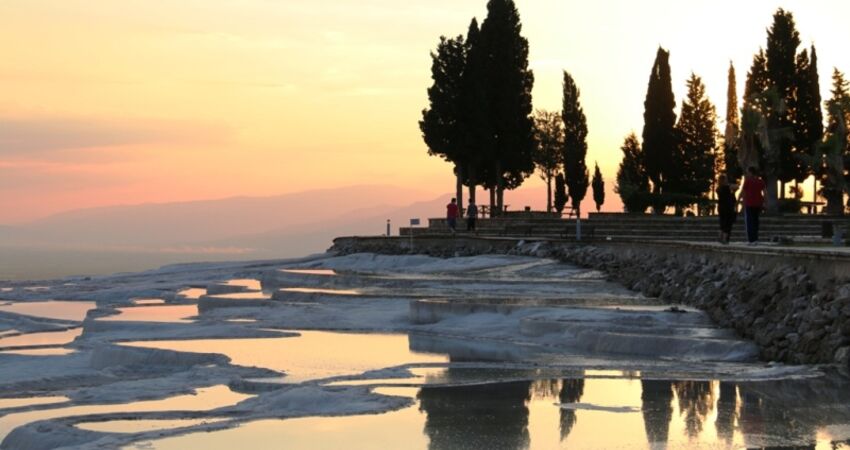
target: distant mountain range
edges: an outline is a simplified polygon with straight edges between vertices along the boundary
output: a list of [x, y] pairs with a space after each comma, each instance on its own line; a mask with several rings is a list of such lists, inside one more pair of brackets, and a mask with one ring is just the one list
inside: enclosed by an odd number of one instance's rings
[[[399, 226], [408, 226], [410, 218], [420, 218], [422, 226], [427, 226], [427, 217], [442, 217], [452, 193], [435, 196], [432, 192], [385, 185], [366, 185], [330, 189], [314, 190], [269, 197], [236, 197], [217, 200], [116, 206], [77, 210], [58, 214], [20, 226], [0, 226], [0, 246], [48, 250], [96, 252], [109, 251], [131, 253], [169, 253], [178, 261], [181, 255], [194, 255], [193, 260], [206, 257], [239, 259], [273, 257], [292, 257], [321, 252], [329, 247], [334, 237], [344, 235], [378, 235], [386, 232], [386, 220], [391, 220], [392, 234], [397, 234]], [[506, 200], [512, 210], [520, 210], [527, 205], [540, 209], [545, 207], [545, 187], [532, 186], [508, 193]], [[582, 206], [586, 212], [593, 208], [591, 198], [586, 198]], [[479, 204], [488, 203], [487, 193], [479, 191]]]
[[429, 195], [424, 192], [392, 186], [371, 185], [308, 191], [271, 197], [237, 197], [219, 200], [118, 206], [77, 210], [55, 215], [20, 226], [0, 226], [0, 245], [85, 250], [125, 250], [183, 252], [242, 252], [256, 255], [297, 256], [326, 250], [334, 236], [345, 234], [380, 234], [385, 232], [387, 219], [391, 220], [394, 228], [411, 217], [423, 217], [441, 215], [449, 194], [430, 201], [415, 202]]

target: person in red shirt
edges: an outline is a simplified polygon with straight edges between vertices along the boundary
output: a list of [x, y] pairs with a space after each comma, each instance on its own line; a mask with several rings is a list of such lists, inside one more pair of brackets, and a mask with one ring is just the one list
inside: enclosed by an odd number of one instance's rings
[[456, 202], [456, 198], [452, 198], [450, 203], [447, 206], [447, 221], [450, 229], [453, 234], [456, 230], [457, 219], [459, 215], [459, 211], [458, 206]]
[[757, 176], [755, 167], [749, 167], [743, 185], [739, 198], [744, 207], [744, 216], [748, 241], [749, 245], [754, 245], [758, 242], [759, 222], [759, 217], [764, 205], [764, 198], [765, 184], [763, 180]]

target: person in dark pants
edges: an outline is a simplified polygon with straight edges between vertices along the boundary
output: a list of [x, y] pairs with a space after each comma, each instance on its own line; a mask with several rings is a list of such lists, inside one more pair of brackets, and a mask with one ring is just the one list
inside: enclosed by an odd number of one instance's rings
[[763, 180], [757, 176], [755, 167], [748, 168], [744, 181], [739, 200], [743, 203], [744, 209], [744, 216], [747, 234], [748, 245], [756, 245], [758, 241], [759, 225], [759, 217], [764, 205], [764, 196], [765, 184]]
[[448, 226], [452, 233], [455, 233], [456, 229], [456, 225], [459, 214], [459, 209], [456, 198], [452, 198], [450, 203], [447, 206], [447, 220]]
[[725, 244], [729, 244], [732, 227], [736, 219], [736, 200], [733, 192], [733, 188], [728, 182], [726, 175], [721, 174], [718, 179], [718, 186], [716, 190], [718, 202], [718, 212], [720, 227], [720, 243]]
[[476, 221], [478, 213], [478, 209], [474, 202], [470, 201], [467, 207], [466, 215], [467, 217], [467, 231], [476, 231]]

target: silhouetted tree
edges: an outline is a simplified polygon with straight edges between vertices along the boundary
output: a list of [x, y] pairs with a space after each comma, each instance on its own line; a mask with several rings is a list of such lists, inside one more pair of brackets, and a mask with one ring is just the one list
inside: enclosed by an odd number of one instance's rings
[[664, 190], [670, 179], [676, 176], [675, 171], [678, 162], [675, 155], [677, 149], [675, 125], [676, 121], [675, 106], [675, 101], [672, 89], [669, 61], [669, 52], [659, 47], [649, 80], [645, 103], [643, 138], [643, 149], [646, 173], [652, 183], [653, 201], [653, 207], [658, 214], [662, 213], [666, 205], [663, 199]]
[[798, 183], [803, 181], [811, 172], [820, 172], [820, 167], [816, 166], [810, 167], [805, 156], [813, 154], [823, 138], [823, 118], [816, 51], [814, 46], [811, 46], [811, 60], [806, 49], [797, 56], [796, 79], [796, 94], [794, 108], [795, 116], [794, 145], [792, 149], [792, 155], [798, 166], [798, 172], [794, 179]]
[[680, 135], [681, 155], [681, 165], [675, 179], [679, 184], [675, 186], [675, 192], [683, 195], [683, 200], [676, 202], [678, 207], [683, 206], [680, 202], [689, 203], [702, 200], [707, 200], [714, 178], [716, 140], [717, 134], [715, 107], [706, 96], [704, 83], [693, 73], [687, 82], [688, 92], [682, 103], [681, 112], [677, 126]]
[[632, 133], [626, 137], [621, 148], [623, 155], [617, 174], [617, 182], [615, 190], [621, 198], [626, 212], [631, 213], [643, 213], [649, 205], [649, 182], [644, 164], [644, 156], [636, 135]]
[[462, 119], [461, 96], [463, 85], [463, 75], [466, 62], [466, 47], [462, 36], [449, 39], [442, 36], [436, 52], [431, 52], [433, 85], [428, 89], [430, 107], [423, 110], [419, 124], [430, 155], [435, 155], [454, 163], [457, 182], [457, 201], [462, 205], [462, 184], [464, 176], [463, 168], [465, 157], [465, 125]]
[[585, 161], [587, 149], [586, 137], [588, 132], [585, 116], [579, 100], [580, 93], [573, 79], [568, 72], [564, 71], [563, 90], [563, 106], [562, 115], [565, 131], [563, 154], [565, 177], [573, 207], [576, 212], [577, 217], [580, 217], [580, 204], [586, 194], [589, 183], [588, 171]]
[[738, 113], [738, 104], [736, 74], [733, 64], [730, 62], [728, 77], [727, 97], [726, 126], [724, 135], [723, 158], [723, 168], [728, 178], [734, 183], [743, 176], [743, 170], [738, 161], [738, 138], [740, 131], [740, 119]]
[[483, 67], [486, 75], [483, 79], [484, 91], [489, 99], [488, 106], [488, 131], [492, 137], [492, 143], [484, 160], [491, 164], [492, 171], [488, 185], [496, 191], [497, 211], [503, 211], [503, 190], [517, 188], [534, 170], [533, 156], [535, 145], [533, 133], [532, 106], [532, 90], [534, 78], [528, 66], [528, 42], [521, 34], [522, 27], [519, 14], [512, 0], [490, 0], [487, 5], [488, 14], [481, 26], [478, 45], [486, 52]]
[[763, 114], [767, 114], [768, 106], [765, 99], [762, 94], [768, 90], [770, 86], [770, 82], [767, 67], [766, 57], [763, 49], [759, 49], [759, 52], [754, 55], [752, 64], [747, 76], [743, 101], [745, 109], [750, 108], [754, 109]]
[[605, 199], [605, 192], [604, 181], [597, 162], [595, 168], [594, 175], [592, 181], [593, 196], [596, 206], [597, 212], [600, 212]]
[[[781, 198], [785, 196], [784, 184], [795, 179], [801, 180], [805, 178], [806, 171], [800, 160], [792, 155], [794, 120], [794, 105], [797, 92], [797, 74], [796, 55], [800, 42], [799, 33], [796, 28], [792, 13], [779, 8], [773, 16], [774, 21], [768, 32], [766, 51], [766, 65], [770, 86], [775, 92], [779, 99], [778, 107], [768, 109], [767, 113], [768, 129], [777, 131], [782, 130], [786, 132], [774, 134], [771, 144], [778, 157], [779, 167], [775, 170], [777, 178], [782, 183]], [[765, 168], [766, 181], [769, 190], [773, 173], [772, 168]], [[777, 179], [772, 179], [774, 185]]]
[[756, 166], [761, 168], [766, 185], [766, 209], [773, 213], [778, 212], [777, 193], [777, 182], [781, 168], [781, 143], [793, 136], [793, 129], [771, 126], [771, 117], [777, 117], [786, 107], [786, 103], [770, 79], [764, 50], [760, 50], [754, 57], [753, 63], [746, 82], [744, 105], [742, 109], [739, 154], [739, 161], [742, 167]]
[[535, 164], [542, 179], [547, 183], [547, 212], [552, 212], [552, 183], [556, 174], [560, 173], [563, 161], [562, 151], [564, 144], [564, 125], [560, 113], [542, 110], [537, 110], [534, 115], [535, 127], [535, 136], [537, 144], [535, 155]]
[[469, 201], [476, 202], [476, 186], [488, 178], [489, 166], [483, 163], [488, 150], [492, 145], [492, 136], [489, 129], [487, 112], [489, 101], [483, 81], [485, 77], [486, 51], [480, 46], [480, 32], [477, 20], [473, 18], [470, 23], [467, 34], [466, 43], [466, 63], [464, 69], [460, 102], [464, 127], [464, 150], [467, 162], [465, 175], [466, 183], [469, 188]]
[[558, 173], [555, 178], [555, 183], [554, 206], [556, 211], [560, 214], [562, 213], [567, 203], [568, 199], [566, 188], [566, 184], [564, 178], [564, 174]]
[[821, 176], [822, 194], [827, 201], [826, 210], [829, 215], [842, 215], [844, 210], [843, 198], [848, 186], [848, 144], [850, 125], [850, 94], [847, 81], [844, 76], [838, 69], [834, 69], [833, 76], [833, 87], [831, 91], [831, 97], [826, 103], [828, 113], [827, 138], [825, 143], [819, 147], [819, 158], [823, 163], [823, 170]]

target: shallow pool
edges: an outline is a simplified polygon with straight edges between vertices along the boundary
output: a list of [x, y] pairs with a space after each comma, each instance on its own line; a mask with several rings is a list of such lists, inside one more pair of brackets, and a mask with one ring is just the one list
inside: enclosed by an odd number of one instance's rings
[[355, 375], [366, 371], [412, 363], [423, 363], [448, 362], [447, 356], [418, 352], [410, 350], [407, 335], [310, 331], [298, 331], [302, 336], [292, 337], [249, 339], [218, 339], [132, 342], [121, 345], [202, 353], [221, 353], [231, 358], [232, 364], [266, 368], [287, 373], [283, 381], [289, 383], [346, 375]]
[[54, 301], [23, 302], [17, 302], [0, 304], [0, 311], [37, 317], [51, 319], [74, 321], [83, 321], [86, 317], [88, 311], [96, 307], [95, 302], [59, 301]]
[[141, 444], [136, 448], [171, 449], [201, 448], [212, 450], [249, 446], [258, 449], [288, 448], [301, 449], [324, 448], [368, 449], [381, 448], [426, 449], [542, 449], [605, 448], [638, 449], [747, 448], [786, 445], [817, 449], [846, 449], [850, 431], [846, 424], [850, 406], [824, 408], [807, 415], [807, 405], [788, 404], [770, 393], [783, 391], [783, 386], [767, 383], [754, 385], [709, 381], [678, 381], [620, 378], [616, 379], [555, 379], [452, 387], [384, 388], [378, 391], [384, 394], [416, 396], [415, 406], [383, 414], [340, 417], [318, 417], [250, 422], [237, 428], [207, 433], [195, 433]]

